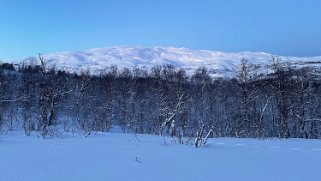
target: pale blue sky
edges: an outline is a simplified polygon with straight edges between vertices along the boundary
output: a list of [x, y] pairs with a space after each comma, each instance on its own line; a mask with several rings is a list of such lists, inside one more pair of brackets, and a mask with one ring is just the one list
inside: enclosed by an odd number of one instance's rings
[[315, 0], [0, 0], [0, 59], [11, 59], [37, 55], [38, 52], [45, 53], [70, 50], [81, 50], [98, 47], [103, 47], [119, 45], [129, 45], [152, 46], [156, 45], [165, 46], [187, 47], [194, 49], [203, 49], [227, 51], [262, 51], [282, 55], [305, 56], [314, 56], [321, 55], [321, 0]]

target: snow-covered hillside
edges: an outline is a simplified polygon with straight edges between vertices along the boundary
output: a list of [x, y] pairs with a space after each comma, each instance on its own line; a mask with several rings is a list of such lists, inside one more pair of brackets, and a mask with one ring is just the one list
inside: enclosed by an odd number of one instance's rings
[[290, 139], [286, 140], [273, 139], [269, 140], [222, 138], [210, 139], [207, 147], [195, 148], [189, 145], [174, 144], [171, 138], [147, 135], [137, 135], [116, 133], [94, 134], [86, 138], [79, 136], [65, 136], [61, 138], [41, 139], [34, 136], [27, 137], [21, 132], [9, 132], [8, 135], [0, 135], [0, 181], [58, 181], [83, 181], [87, 180], [102, 181], [110, 180], [155, 181], [194, 181], [198, 180], [205, 181], [209, 180], [228, 181], [321, 181], [320, 169], [321, 157], [321, 140]]
[[[235, 53], [203, 50], [194, 50], [186, 48], [162, 47], [131, 47], [121, 47], [99, 48], [82, 51], [70, 51], [44, 55], [49, 65], [55, 65], [57, 68], [72, 71], [78, 72], [82, 70], [90, 69], [94, 73], [112, 65], [117, 65], [120, 69], [125, 67], [130, 68], [137, 66], [143, 68], [148, 69], [156, 65], [172, 64], [176, 67], [184, 67], [187, 71], [192, 73], [195, 69], [201, 66], [205, 66], [210, 69], [213, 76], [220, 76], [229, 77], [234, 75], [242, 58], [246, 58], [251, 62], [265, 66], [269, 64], [272, 56], [276, 56], [271, 54], [260, 52], [239, 52]], [[288, 62], [299, 65], [308, 66], [321, 66], [321, 57], [285, 57], [279, 56], [284, 62]]]

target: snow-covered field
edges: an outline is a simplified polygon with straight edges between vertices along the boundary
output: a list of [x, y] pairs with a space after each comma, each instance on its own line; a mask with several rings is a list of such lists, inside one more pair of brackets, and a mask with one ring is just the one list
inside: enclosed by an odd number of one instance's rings
[[0, 136], [0, 181], [50, 181], [73, 180], [78, 181], [87, 180], [96, 181], [119, 180], [160, 180], [165, 181], [176, 180], [209, 180], [232, 181], [242, 180], [247, 181], [321, 181], [321, 140], [311, 140], [293, 139], [287, 140], [271, 139], [267, 140], [223, 138], [211, 139], [206, 147], [196, 148], [189, 145], [175, 144], [172, 139], [157, 136], [114, 133], [96, 133], [88, 137], [67, 135], [60, 138], [50, 138], [44, 140], [35, 136], [26, 137], [20, 132], [11, 132]]

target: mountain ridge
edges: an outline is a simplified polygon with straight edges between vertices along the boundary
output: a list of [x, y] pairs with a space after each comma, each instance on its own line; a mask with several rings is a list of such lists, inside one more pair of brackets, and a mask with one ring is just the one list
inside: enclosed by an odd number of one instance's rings
[[116, 47], [93, 48], [88, 50], [78, 51], [67, 51], [43, 55], [49, 66], [54, 66], [57, 68], [72, 72], [78, 72], [89, 69], [92, 73], [96, 73], [116, 64], [119, 69], [137, 67], [148, 70], [157, 65], [161, 65], [170, 64], [178, 68], [180, 67], [186, 69], [187, 73], [192, 73], [199, 67], [205, 66], [212, 72], [212, 76], [217, 77], [233, 77], [237, 72], [241, 59], [245, 58], [251, 63], [260, 65], [264, 67], [270, 64], [272, 57], [277, 57], [281, 58], [283, 62], [298, 66], [306, 66], [321, 67], [321, 56], [311, 57], [302, 57], [280, 56], [263, 52], [252, 52], [248, 51], [236, 52], [229, 52], [206, 50], [196, 50], [187, 48], [183, 48], [156, 46], [152, 47], [136, 46], [114, 46]]

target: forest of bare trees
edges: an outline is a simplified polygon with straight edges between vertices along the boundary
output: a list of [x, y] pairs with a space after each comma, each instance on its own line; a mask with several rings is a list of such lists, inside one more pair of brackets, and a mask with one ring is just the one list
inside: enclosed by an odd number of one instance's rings
[[113, 125], [119, 126], [123, 132], [167, 135], [178, 138], [196, 138], [195, 147], [211, 137], [242, 137], [265, 138], [269, 137], [292, 138], [321, 138], [321, 76], [317, 74], [310, 68], [293, 68], [282, 63], [281, 59], [273, 58], [270, 65], [271, 71], [267, 75], [263, 75], [260, 66], [251, 64], [245, 59], [241, 60], [237, 77], [233, 78], [212, 78], [206, 67], [201, 67], [196, 70], [193, 75], [187, 75], [184, 69], [177, 69], [170, 65], [156, 66], [149, 71], [137, 68], [129, 69], [119, 69], [115, 65], [98, 74], [93, 75], [90, 71], [84, 71], [78, 75], [47, 67], [44, 60], [40, 56], [40, 63], [33, 65], [25, 65], [15, 66], [7, 63], [0, 66], [0, 124], [1, 132], [23, 129], [28, 136], [32, 131], [38, 131], [43, 137], [58, 134], [62, 132], [81, 132], [86, 135], [94, 131], [108, 132]]

